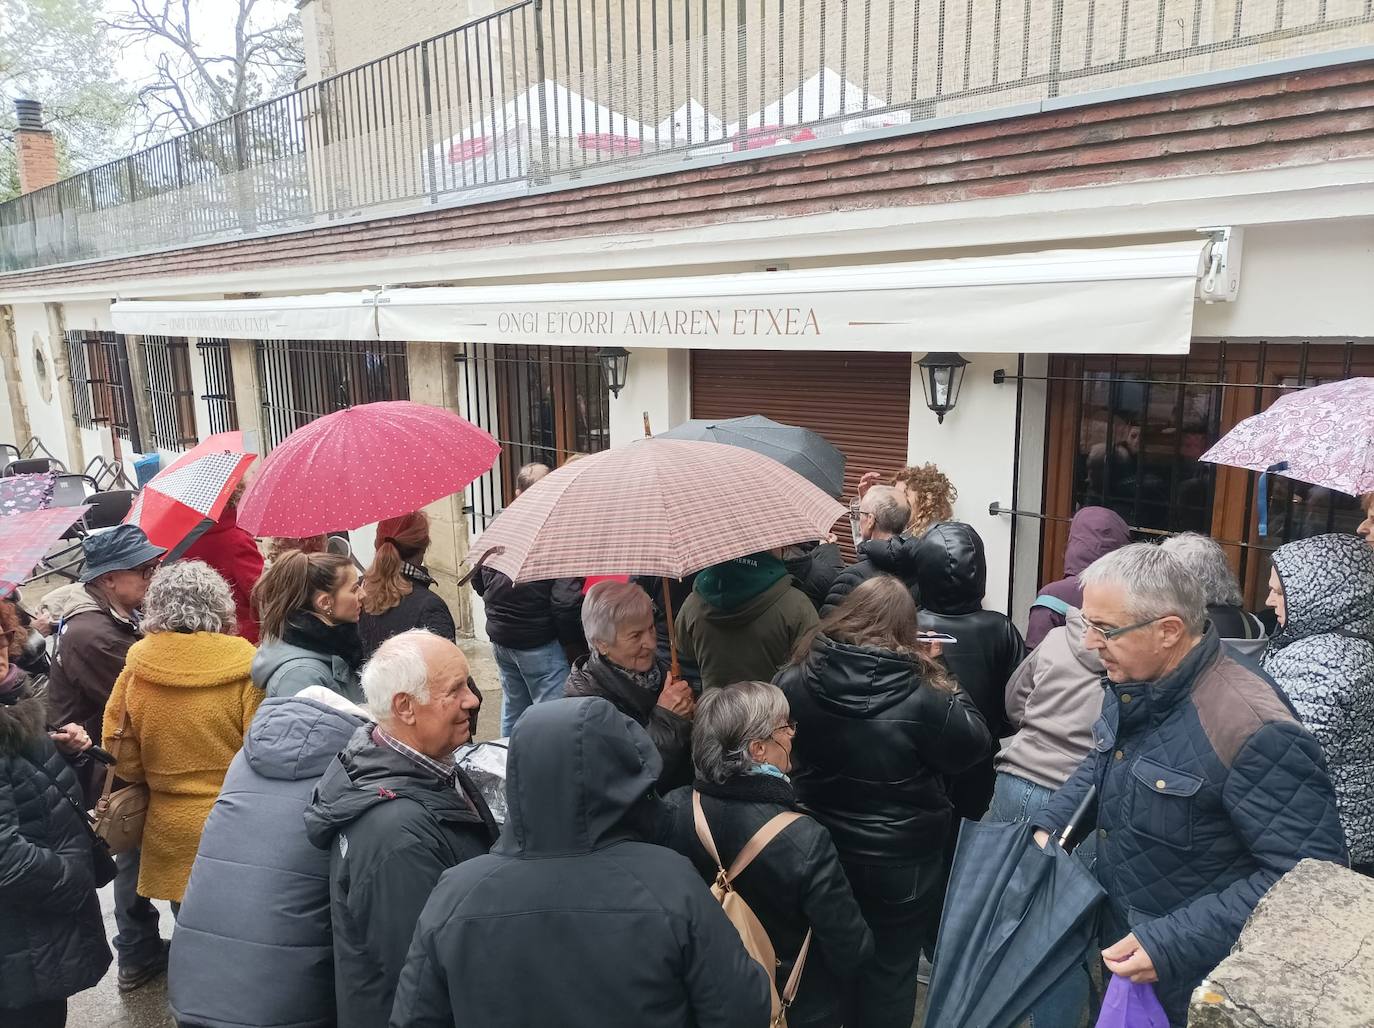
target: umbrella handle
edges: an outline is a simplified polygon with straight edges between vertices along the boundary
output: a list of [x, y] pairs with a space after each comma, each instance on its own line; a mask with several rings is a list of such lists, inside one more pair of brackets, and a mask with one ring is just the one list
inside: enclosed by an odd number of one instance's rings
[[674, 678], [681, 678], [676, 645], [675, 620], [672, 602], [667, 578], [663, 577], [661, 581], [670, 647], [670, 675]]
[[1074, 847], [1069, 846], [1071, 838], [1079, 828], [1081, 822], [1096, 799], [1097, 795], [1097, 788], [1095, 784], [1091, 785], [1067, 822], [1059, 838], [1059, 845], [1068, 852]]

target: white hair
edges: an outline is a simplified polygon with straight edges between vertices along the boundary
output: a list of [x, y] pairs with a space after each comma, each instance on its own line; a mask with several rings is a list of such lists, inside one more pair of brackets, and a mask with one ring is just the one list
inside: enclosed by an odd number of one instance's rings
[[1205, 595], [1198, 579], [1179, 559], [1159, 546], [1151, 543], [1136, 543], [1122, 547], [1098, 559], [1080, 574], [1079, 581], [1082, 586], [1113, 584], [1123, 589], [1127, 597], [1127, 611], [1135, 621], [1145, 621], [1170, 615], [1178, 616], [1191, 634], [1199, 636], [1205, 629], [1207, 620]]
[[1242, 606], [1243, 597], [1237, 578], [1221, 546], [1211, 538], [1195, 532], [1186, 532], [1164, 540], [1160, 545], [1161, 549], [1173, 555], [1188, 570], [1197, 577], [1209, 605], [1230, 606]]
[[160, 566], [152, 577], [145, 599], [145, 614], [141, 626], [145, 634], [174, 631], [237, 634], [237, 619], [235, 603], [229, 585], [221, 575], [207, 564], [198, 560], [182, 560]]
[[422, 646], [423, 639], [436, 638], [433, 633], [422, 629], [413, 629], [392, 637], [381, 644], [361, 670], [361, 683], [368, 712], [377, 723], [384, 724], [392, 719], [392, 702], [395, 696], [406, 693], [421, 703], [429, 703], [428, 669]]
[[875, 486], [869, 490], [865, 498], [868, 504], [868, 510], [873, 516], [875, 530], [894, 535], [898, 535], [905, 531], [910, 517], [910, 507], [902, 490], [892, 486]]
[[747, 772], [755, 763], [749, 752], [749, 743], [769, 739], [789, 714], [789, 706], [783, 690], [769, 683], [750, 681], [707, 690], [698, 701], [693, 721], [692, 754], [697, 777], [721, 785], [733, 776]]
[[588, 643], [608, 645], [614, 643], [620, 624], [629, 617], [637, 616], [653, 618], [653, 603], [646, 591], [637, 584], [610, 580], [596, 583], [587, 593], [582, 606], [581, 617], [583, 629]]

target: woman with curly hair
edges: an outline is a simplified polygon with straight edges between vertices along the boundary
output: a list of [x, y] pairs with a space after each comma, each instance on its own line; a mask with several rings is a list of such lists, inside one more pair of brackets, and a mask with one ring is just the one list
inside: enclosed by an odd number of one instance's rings
[[145, 637], [133, 645], [103, 713], [103, 743], [117, 758], [121, 780], [147, 783], [150, 797], [142, 844], [137, 893], [142, 896], [172, 901], [175, 911], [183, 897], [205, 822], [264, 693], [250, 679], [254, 646], [236, 635], [237, 612], [228, 583], [204, 562], [182, 560], [157, 569], [148, 587], [142, 629]]
[[930, 462], [917, 467], [909, 466], [894, 475], [891, 484], [903, 489], [911, 512], [907, 530], [908, 535], [920, 537], [935, 523], [953, 520], [953, 505], [958, 496], [957, 490], [946, 475]]

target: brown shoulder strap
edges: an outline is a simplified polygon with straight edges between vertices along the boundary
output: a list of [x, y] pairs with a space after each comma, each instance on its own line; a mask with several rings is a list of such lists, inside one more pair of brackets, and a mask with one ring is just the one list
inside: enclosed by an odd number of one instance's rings
[[130, 719], [126, 701], [123, 709], [120, 727], [114, 737], [115, 741], [111, 754], [114, 758], [114, 763], [105, 767], [105, 776], [101, 796], [97, 806], [107, 805], [116, 775], [115, 770], [122, 747], [122, 743], [130, 728]]
[[808, 955], [814, 929], [808, 928], [808, 930], [780, 998], [784, 1010], [793, 1002], [798, 991], [802, 974]]
[[725, 871], [704, 814], [699, 793], [693, 790], [692, 799], [695, 826], [698, 837], [707, 853], [717, 865], [720, 876], [725, 879], [728, 885], [728, 876]]
[[766, 822], [742, 848], [727, 873], [722, 862], [705, 817], [699, 793], [693, 790], [693, 809], [695, 825], [698, 836], [708, 854], [716, 863], [727, 883], [737, 878], [758, 855], [790, 824], [804, 816], [797, 812], [783, 812]]

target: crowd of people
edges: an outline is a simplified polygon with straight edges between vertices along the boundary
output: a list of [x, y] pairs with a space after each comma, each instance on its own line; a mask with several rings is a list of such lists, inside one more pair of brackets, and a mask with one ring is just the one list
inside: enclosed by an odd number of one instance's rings
[[[1374, 871], [1374, 501], [1358, 535], [1327, 534], [1286, 544], [1273, 554], [1267, 619], [1249, 611], [1223, 547], [1196, 533], [1140, 544], [1117, 514], [1090, 506], [1073, 516], [1061, 578], [1042, 587], [1030, 610], [1026, 640], [1007, 616], [984, 608], [987, 565], [979, 533], [954, 518], [950, 480], [930, 465], [863, 478], [851, 518], [858, 550], [847, 567], [833, 539], [728, 560], [681, 582], [620, 578], [517, 583], [485, 566], [473, 571], [501, 681], [500, 733], [508, 747], [501, 816], [455, 755], [475, 738], [483, 697], [425, 562], [429, 524], [421, 512], [383, 521], [366, 571], [313, 539], [258, 542], [236, 525], [233, 505], [187, 556], [172, 562], [133, 525], [87, 537], [82, 591], [55, 626], [9, 597], [0, 608], [0, 1024], [65, 1025], [68, 997], [99, 982], [117, 957], [118, 989], [130, 992], [167, 973], [170, 1010], [182, 1028], [566, 1024], [764, 1028], [784, 1005], [791, 1028], [910, 1028], [925, 961], [934, 957], [960, 822], [1027, 822], [1046, 846], [1086, 804], [1088, 828], [1073, 854], [1104, 886], [1100, 948], [1082, 952], [1027, 1012], [1032, 1024], [1089, 1025], [1102, 973], [1153, 985], [1173, 1025], [1184, 1024], [1189, 993], [1227, 953], [1263, 892], [1303, 857]], [[114, 779], [148, 789], [141, 838], [112, 857], [85, 815]], [[95, 890], [112, 882], [117, 935], [107, 943]], [[740, 903], [768, 941], [767, 967], [742, 919]], [[170, 901], [176, 933], [165, 938], [152, 900]], [[529, 490], [549, 469], [521, 468], [516, 488]], [[93, 757], [93, 743], [115, 756], [112, 771]]]

